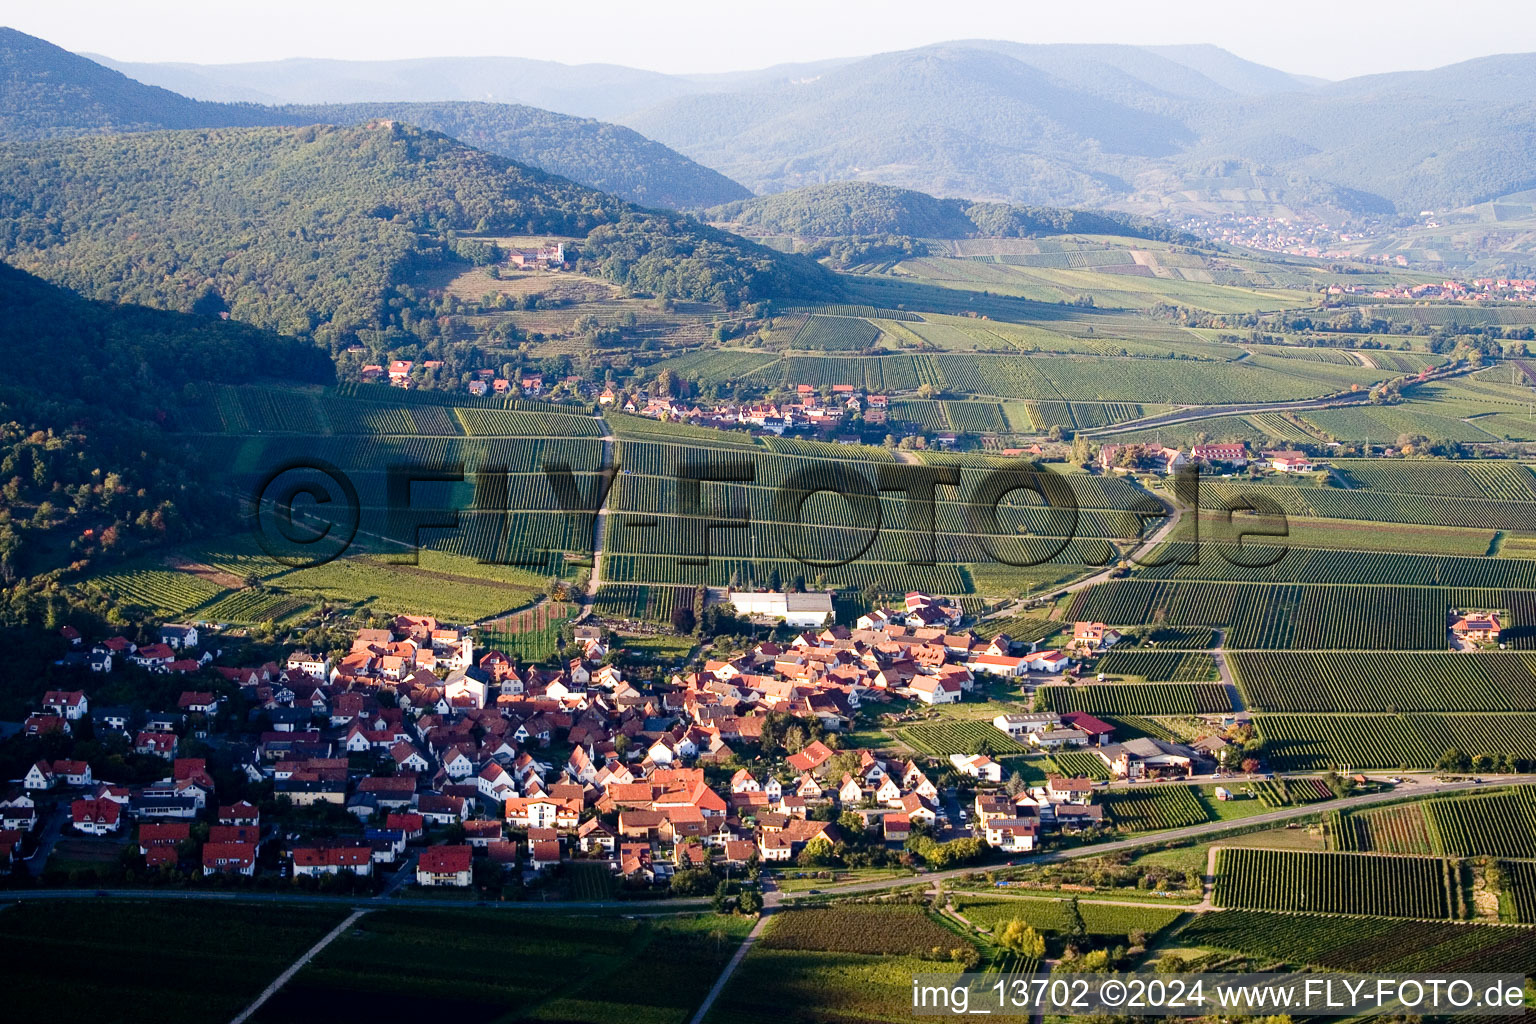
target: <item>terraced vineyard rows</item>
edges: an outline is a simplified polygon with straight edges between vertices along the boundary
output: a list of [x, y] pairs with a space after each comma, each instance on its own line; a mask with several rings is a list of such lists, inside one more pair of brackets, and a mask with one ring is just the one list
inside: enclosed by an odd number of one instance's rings
[[694, 587], [632, 585], [606, 585], [600, 588], [593, 607], [598, 616], [667, 623], [673, 611], [677, 607], [693, 608]]
[[1319, 771], [1347, 767], [1355, 769], [1433, 769], [1447, 751], [1459, 750], [1470, 756], [1486, 755], [1536, 763], [1536, 715], [1528, 713], [1478, 715], [1417, 713], [1400, 715], [1264, 714], [1256, 717], [1257, 727], [1267, 742], [1267, 754], [1273, 768], [1288, 771]]
[[1150, 580], [1214, 580], [1240, 582], [1317, 584], [1387, 584], [1401, 586], [1431, 586], [1536, 589], [1536, 560], [1454, 556], [1265, 545], [1252, 538], [1244, 542], [1241, 555], [1229, 559], [1216, 544], [1201, 545], [1197, 565], [1178, 564], [1181, 556], [1190, 550], [1188, 545], [1169, 545], [1156, 554], [1156, 561], [1167, 563], [1143, 569], [1139, 578]]
[[1325, 829], [1333, 849], [1345, 852], [1433, 855], [1442, 852], [1419, 803], [1398, 806], [1331, 812], [1325, 820]]
[[1401, 650], [1445, 648], [1447, 598], [1457, 591], [1395, 587], [1372, 589], [1365, 601], [1361, 589], [1349, 587], [1190, 582], [1133, 579], [1106, 582], [1077, 593], [1065, 617], [1069, 621], [1099, 621], [1118, 626], [1161, 625], [1227, 628], [1226, 645], [1232, 648], [1368, 649]]
[[985, 746], [997, 754], [1020, 753], [1028, 752], [1029, 748], [1006, 735], [986, 721], [968, 720], [954, 720], [916, 724], [897, 729], [897, 736], [909, 746], [921, 753], [937, 756], [946, 756], [952, 754], [974, 754]]
[[1514, 921], [1536, 925], [1536, 861], [1530, 860], [1503, 861], [1499, 864], [1504, 880], [1504, 890], [1508, 895], [1508, 899]]
[[1159, 785], [1112, 791], [1104, 796], [1107, 817], [1124, 832], [1140, 832], [1176, 828], [1204, 823], [1209, 819], [1208, 812], [1196, 795], [1192, 787], [1184, 785]]
[[1506, 651], [1472, 652], [1344, 652], [1329, 654], [1278, 652], [1236, 652], [1228, 657], [1247, 704], [1255, 710], [1309, 712], [1450, 711], [1536, 711], [1536, 655]]
[[867, 320], [855, 317], [814, 314], [807, 318], [790, 343], [790, 348], [797, 350], [854, 351], [867, 348], [874, 344], [880, 333], [878, 328]]
[[1526, 786], [1507, 793], [1491, 793], [1459, 798], [1431, 800], [1422, 805], [1432, 834], [1438, 843], [1437, 852], [1455, 856], [1487, 855], [1513, 857], [1530, 857], [1536, 853], [1536, 795]]
[[1050, 759], [1065, 777], [1083, 777], [1100, 780], [1108, 780], [1109, 774], [1105, 761], [1095, 754], [1082, 751], [1062, 751], [1051, 754]]
[[1058, 712], [1081, 711], [1096, 715], [1185, 716], [1222, 713], [1232, 710], [1228, 692], [1221, 683], [1168, 683], [1122, 684], [1093, 683], [1086, 685], [1046, 686], [1037, 690], [1037, 695], [1047, 709]]
[[1425, 857], [1390, 857], [1343, 853], [1312, 853], [1263, 849], [1223, 848], [1218, 853], [1214, 902], [1227, 908], [1447, 920], [1463, 916], [1461, 867], [1459, 861]]
[[1187, 945], [1207, 946], [1298, 965], [1310, 965], [1332, 970], [1409, 974], [1428, 971], [1460, 972], [1489, 971], [1526, 975], [1536, 971], [1536, 945], [1528, 931], [1491, 925], [1411, 922], [1382, 919], [1330, 917], [1234, 910], [1203, 914], [1179, 932], [1179, 938]]
[[[1276, 500], [1287, 514], [1305, 517], [1349, 519], [1376, 522], [1434, 525], [1531, 532], [1536, 531], [1536, 500], [1498, 500], [1389, 492], [1266, 484], [1262, 493]], [[1209, 502], [1208, 507], [1218, 507], [1217, 502], [1237, 502], [1250, 490], [1247, 485], [1212, 482], [1202, 485], [1202, 500]]]
[[616, 583], [655, 583], [724, 586], [736, 579], [743, 585], [765, 586], [771, 574], [777, 570], [782, 580], [804, 575], [812, 583], [819, 579], [832, 588], [862, 589], [871, 586], [887, 593], [904, 593], [914, 589], [936, 594], [955, 595], [970, 593], [972, 588], [961, 567], [954, 565], [919, 566], [859, 561], [840, 566], [811, 569], [798, 561], [711, 557], [708, 566], [681, 565], [675, 557], [659, 555], [604, 555], [603, 577]]
[[1139, 677], [1149, 681], [1196, 682], [1214, 681], [1219, 676], [1213, 656], [1203, 651], [1178, 651], [1113, 648], [1100, 658], [1096, 667], [1097, 671], [1110, 676], [1123, 675]]

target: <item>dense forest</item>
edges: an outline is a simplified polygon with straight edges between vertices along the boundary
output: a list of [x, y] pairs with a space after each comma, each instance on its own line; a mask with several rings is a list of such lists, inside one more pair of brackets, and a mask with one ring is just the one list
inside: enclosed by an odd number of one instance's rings
[[467, 147], [443, 135], [389, 121], [357, 127], [254, 128], [152, 133], [0, 145], [0, 258], [89, 297], [182, 310], [227, 310], [234, 319], [293, 335], [313, 337], [335, 351], [386, 330], [408, 331], [427, 341], [438, 329], [431, 297], [411, 285], [434, 266], [462, 260], [463, 235], [548, 235], [582, 239], [599, 227], [606, 230], [575, 246], [588, 270], [641, 294], [726, 303], [836, 295], [839, 286], [829, 273], [805, 258], [778, 253], [675, 215], [650, 212], [555, 176]]
[[8, 368], [0, 389], [0, 580], [7, 584], [70, 564], [182, 537], [229, 513], [227, 502], [212, 501], [197, 450], [166, 435], [186, 388], [198, 381], [238, 382], [267, 377], [327, 384], [333, 379], [330, 361], [314, 345], [208, 315], [172, 313], [135, 306], [92, 302], [0, 263], [0, 343]]
[[976, 237], [1017, 237], [1069, 233], [1114, 235], [1170, 241], [1193, 241], [1184, 233], [1138, 217], [1116, 213], [939, 199], [921, 192], [867, 182], [838, 182], [718, 205], [704, 212], [707, 219], [750, 234], [786, 234], [806, 238], [862, 238], [891, 237], [949, 239]]
[[382, 118], [391, 118], [442, 133], [471, 146], [539, 168], [646, 207], [684, 210], [699, 209], [752, 194], [745, 187], [626, 127], [515, 104], [440, 102], [436, 103], [369, 103], [276, 108], [275, 115], [292, 124], [324, 123], [346, 125]]

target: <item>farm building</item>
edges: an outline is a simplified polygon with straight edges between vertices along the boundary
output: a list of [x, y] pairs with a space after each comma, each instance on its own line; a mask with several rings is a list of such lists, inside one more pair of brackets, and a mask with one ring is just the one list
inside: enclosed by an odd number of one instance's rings
[[807, 593], [786, 593], [775, 591], [753, 592], [741, 592], [731, 591], [726, 598], [739, 615], [783, 620], [789, 626], [799, 628], [825, 625], [833, 613], [831, 595], [825, 592]]

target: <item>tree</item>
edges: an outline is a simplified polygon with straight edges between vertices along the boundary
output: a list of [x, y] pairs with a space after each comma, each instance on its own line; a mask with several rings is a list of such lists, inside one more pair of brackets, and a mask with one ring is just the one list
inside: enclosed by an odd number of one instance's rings
[[671, 623], [674, 631], [680, 634], [687, 634], [692, 632], [697, 624], [693, 609], [684, 604], [674, 608], [671, 614]]
[[741, 912], [746, 915], [757, 915], [763, 908], [763, 897], [757, 889], [744, 889], [738, 897], [738, 906]]
[[1470, 770], [1471, 761], [1467, 754], [1458, 748], [1449, 748], [1436, 763], [1436, 769], [1440, 771], [1463, 772]]
[[1014, 771], [1005, 783], [1005, 790], [1010, 797], [1015, 797], [1029, 787], [1020, 772]]
[[1015, 917], [1006, 923], [998, 933], [996, 941], [999, 946], [1028, 959], [1038, 960], [1043, 958], [1045, 953], [1045, 944], [1042, 936], [1021, 918]]

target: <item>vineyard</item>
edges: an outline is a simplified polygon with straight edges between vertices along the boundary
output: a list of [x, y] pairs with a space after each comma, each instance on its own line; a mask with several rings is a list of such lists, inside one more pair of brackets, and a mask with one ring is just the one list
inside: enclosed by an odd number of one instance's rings
[[1351, 587], [1165, 581], [1134, 579], [1105, 582], [1078, 592], [1064, 618], [1069, 621], [1100, 621], [1115, 625], [1167, 624], [1175, 627], [1194, 626], [1227, 628], [1226, 645], [1232, 648], [1417, 650], [1445, 648], [1446, 610], [1460, 591], [1401, 587], [1374, 588], [1367, 592]]
[[695, 588], [639, 585], [608, 585], [600, 588], [593, 606], [595, 614], [601, 617], [669, 623], [674, 610], [679, 607], [693, 608]]
[[1300, 546], [1274, 547], [1251, 540], [1244, 543], [1239, 565], [1223, 555], [1223, 545], [1212, 543], [1200, 546], [1197, 564], [1186, 565], [1174, 556], [1189, 552], [1188, 544], [1168, 545], [1154, 557], [1161, 564], [1142, 570], [1139, 578], [1149, 580], [1204, 580], [1257, 583], [1339, 584], [1389, 584], [1399, 586], [1431, 586], [1536, 589], [1536, 560], [1472, 556], [1352, 550]]
[[[1287, 515], [1310, 518], [1323, 518], [1536, 532], [1536, 500], [1528, 498], [1517, 500], [1429, 495], [1362, 489], [1357, 490], [1266, 484], [1262, 492], [1278, 502]], [[1217, 502], [1238, 500], [1247, 492], [1243, 485], [1214, 482], [1202, 485], [1202, 500], [1210, 507], [1221, 507]]]
[[1133, 676], [1149, 681], [1194, 682], [1216, 681], [1218, 674], [1214, 658], [1206, 652], [1196, 652], [1132, 649], [1112, 649], [1101, 657], [1096, 667], [1098, 672], [1111, 676]]
[[[992, 899], [964, 896], [957, 898], [957, 911], [977, 926], [995, 930], [1017, 917], [1040, 932], [1057, 932], [1067, 930], [1069, 902], [1053, 898], [1024, 898]], [[1137, 907], [1079, 902], [1078, 909], [1088, 934], [1107, 936], [1125, 936], [1138, 929], [1151, 935], [1170, 925], [1184, 912], [1176, 908], [1153, 906]]]
[[1056, 767], [1060, 774], [1067, 777], [1083, 777], [1099, 780], [1109, 780], [1109, 773], [1104, 760], [1095, 754], [1082, 751], [1062, 751], [1051, 754], [1049, 759]]
[[1219, 851], [1214, 901], [1219, 907], [1230, 908], [1448, 920], [1465, 916], [1461, 862], [1431, 857], [1391, 857], [1344, 853], [1310, 853], [1264, 849], [1224, 848]]
[[1325, 819], [1325, 829], [1333, 849], [1344, 852], [1379, 853], [1414, 855], [1433, 855], [1441, 852], [1420, 805], [1407, 804], [1399, 806], [1330, 812]]
[[1513, 921], [1529, 924], [1536, 924], [1536, 860], [1517, 861], [1503, 861], [1499, 864], [1504, 880], [1504, 891], [1507, 895]]
[[1536, 713], [1465, 715], [1419, 713], [1400, 715], [1343, 715], [1263, 714], [1255, 721], [1267, 744], [1267, 755], [1273, 767], [1283, 771], [1321, 771], [1338, 767], [1388, 769], [1432, 769], [1447, 750], [1459, 750], [1473, 757], [1484, 755], [1528, 761], [1536, 760]]
[[876, 342], [880, 331], [866, 319], [847, 316], [814, 314], [808, 316], [788, 346], [797, 350], [854, 351], [868, 348]]
[[967, 944], [956, 933], [933, 920], [922, 908], [914, 906], [843, 905], [834, 907], [798, 908], [773, 915], [761, 939], [761, 945], [768, 949], [855, 953], [874, 956], [921, 955], [936, 947], [948, 950]]
[[1028, 752], [1030, 748], [1018, 742], [993, 726], [989, 721], [975, 720], [954, 720], [911, 725], [896, 730], [897, 737], [919, 753], [937, 756], [946, 756], [952, 754], [973, 754], [986, 749], [995, 754], [1012, 754]]
[[1330, 712], [1427, 711], [1536, 711], [1536, 655], [1505, 651], [1447, 653], [1391, 652], [1326, 654], [1282, 652], [1239, 652], [1231, 655], [1232, 668], [1248, 705], [1256, 710]]
[[1322, 778], [1306, 778], [1278, 779], [1254, 782], [1250, 787], [1260, 801], [1267, 807], [1300, 806], [1333, 799], [1335, 794]]
[[1293, 964], [1347, 971], [1413, 973], [1432, 971], [1504, 971], [1525, 976], [1536, 970], [1536, 946], [1529, 931], [1490, 925], [1410, 922], [1241, 911], [1226, 911], [1201, 915], [1177, 934], [1183, 944], [1210, 947]]
[[1046, 709], [1057, 712], [1080, 711], [1095, 715], [1184, 716], [1225, 713], [1233, 710], [1226, 686], [1218, 683], [1181, 684], [1177, 683], [1117, 684], [1090, 683], [1086, 685], [1061, 685], [1043, 686], [1036, 692]]
[[1176, 828], [1205, 823], [1209, 818], [1209, 814], [1192, 787], [1184, 785], [1158, 785], [1110, 792], [1104, 799], [1107, 816], [1123, 832], [1140, 832]]

